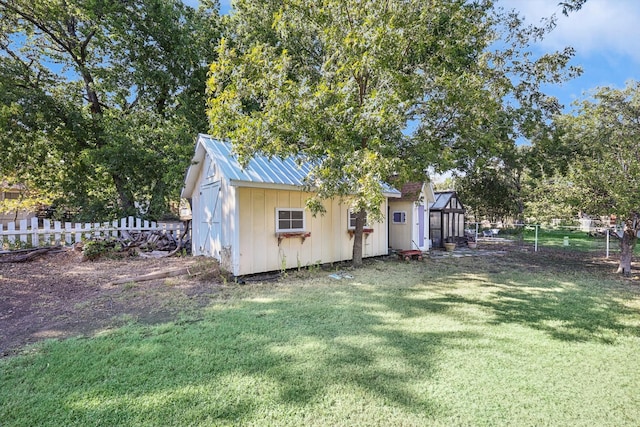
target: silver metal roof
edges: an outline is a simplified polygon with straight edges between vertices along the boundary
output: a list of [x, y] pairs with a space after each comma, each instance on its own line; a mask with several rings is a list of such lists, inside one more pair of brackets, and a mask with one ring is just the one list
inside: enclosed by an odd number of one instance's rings
[[454, 194], [454, 192], [436, 192], [435, 195], [435, 199], [434, 203], [430, 206], [430, 209], [440, 210], [445, 208], [451, 199]]
[[[281, 185], [297, 187], [304, 187], [305, 179], [311, 171], [312, 165], [307, 162], [297, 162], [294, 156], [282, 159], [276, 157], [270, 158], [263, 156], [254, 156], [244, 169], [232, 151], [231, 142], [214, 139], [208, 135], [199, 134], [192, 165], [187, 172], [182, 197], [190, 197], [196, 183], [197, 175], [197, 170], [203, 162], [205, 152], [210, 156], [224, 177], [230, 180], [232, 185], [242, 185], [242, 183], [249, 183], [265, 185]], [[383, 183], [383, 190], [386, 195], [392, 197], [400, 197], [401, 193], [393, 187]]]
[[243, 169], [237, 158], [233, 153], [231, 143], [224, 141], [217, 140], [205, 135], [201, 135], [199, 139], [208, 153], [219, 168], [224, 176], [233, 181], [238, 181], [269, 184], [279, 184], [297, 186], [304, 186], [304, 180], [311, 170], [311, 166], [307, 163], [303, 163], [298, 165], [293, 157], [282, 159], [275, 157], [270, 159], [265, 156], [255, 156], [251, 159], [246, 168]]

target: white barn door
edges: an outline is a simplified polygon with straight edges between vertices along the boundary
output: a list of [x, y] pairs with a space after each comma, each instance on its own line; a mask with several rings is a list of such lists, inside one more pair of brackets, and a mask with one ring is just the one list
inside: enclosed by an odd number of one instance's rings
[[200, 190], [201, 202], [201, 210], [202, 214], [199, 226], [199, 238], [198, 247], [200, 255], [210, 256], [220, 259], [220, 254], [221, 244], [220, 240], [221, 234], [221, 227], [220, 186], [220, 182], [214, 182], [214, 183], [203, 185]]

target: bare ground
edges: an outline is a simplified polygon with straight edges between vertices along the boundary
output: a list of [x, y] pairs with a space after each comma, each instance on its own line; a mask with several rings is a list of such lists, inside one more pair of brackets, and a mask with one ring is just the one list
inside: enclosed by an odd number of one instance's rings
[[[29, 262], [0, 264], [0, 357], [13, 354], [25, 345], [49, 338], [61, 338], [93, 334], [101, 330], [116, 327], [131, 321], [146, 323], [156, 323], [174, 319], [177, 314], [196, 309], [208, 304], [211, 297], [221, 289], [216, 275], [204, 271], [216, 269], [215, 263], [207, 263], [192, 257], [175, 257], [156, 259], [145, 259], [136, 257], [114, 260], [83, 261], [81, 252], [66, 250], [61, 252], [48, 254]], [[189, 267], [190, 271], [199, 272], [202, 280], [187, 275], [141, 282], [116, 285], [109, 284], [116, 280], [139, 276], [153, 272], [179, 269]]]
[[[60, 339], [75, 336], [90, 336], [102, 330], [118, 327], [132, 321], [151, 324], [174, 320], [178, 315], [195, 311], [209, 304], [212, 299], [222, 297], [225, 286], [221, 283], [215, 262], [191, 257], [176, 257], [156, 259], [146, 259], [137, 257], [114, 260], [83, 261], [81, 253], [73, 250], [66, 250], [58, 253], [51, 253], [25, 263], [0, 263], [0, 357], [16, 354], [26, 345], [50, 338]], [[433, 258], [425, 262], [453, 263], [462, 268], [478, 269], [490, 273], [513, 268], [531, 271], [545, 269], [585, 271], [610, 278], [616, 267], [615, 259], [606, 260], [590, 254], [547, 250], [532, 254], [530, 249], [505, 245], [487, 245], [485, 250], [505, 252], [501, 257], [478, 256], [473, 259]], [[187, 267], [198, 277], [183, 276], [116, 285], [110, 283], [119, 279], [135, 277], [154, 272], [178, 269]], [[638, 265], [634, 264], [634, 275], [626, 279], [620, 278], [622, 286], [630, 286], [640, 291]], [[402, 262], [392, 257], [387, 257], [388, 262]]]

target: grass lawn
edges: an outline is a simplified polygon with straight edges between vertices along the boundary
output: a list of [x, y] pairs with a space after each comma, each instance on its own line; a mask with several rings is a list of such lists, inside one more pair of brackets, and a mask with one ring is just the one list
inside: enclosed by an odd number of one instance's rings
[[533, 254], [516, 254], [503, 257], [449, 258], [421, 262], [371, 261], [366, 268], [350, 272], [354, 279], [333, 280], [325, 270], [297, 276], [295, 272], [279, 283], [227, 286], [206, 309], [154, 327], [134, 323], [90, 337], [48, 342], [26, 349], [22, 355], [0, 360], [0, 426], [111, 426], [226, 425], [287, 426], [636, 426], [640, 424], [640, 290], [637, 282], [606, 276], [601, 269], [568, 264]]
[[[554, 229], [538, 228], [538, 244], [539, 248], [551, 248], [571, 251], [592, 252], [604, 256], [606, 253], [606, 248], [607, 244], [605, 235], [593, 236], [586, 232], [575, 229]], [[528, 228], [516, 236], [504, 236], [523, 241], [532, 246], [535, 240], [535, 229]], [[615, 257], [619, 256], [620, 252], [620, 241], [610, 236], [609, 249], [610, 256]], [[637, 245], [634, 252], [636, 256], [640, 255], [640, 245]]]

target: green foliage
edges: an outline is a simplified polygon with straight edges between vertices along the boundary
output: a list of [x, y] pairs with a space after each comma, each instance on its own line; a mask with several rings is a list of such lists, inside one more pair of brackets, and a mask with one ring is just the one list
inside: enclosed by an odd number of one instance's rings
[[576, 185], [587, 190], [590, 197], [583, 198], [581, 208], [589, 213], [606, 215], [615, 214], [621, 217], [626, 217], [632, 212], [640, 212], [640, 202], [637, 196], [640, 192], [640, 157], [638, 157], [638, 141], [640, 137], [640, 128], [637, 119], [640, 115], [640, 83], [629, 81], [625, 89], [603, 88], [596, 91], [591, 99], [586, 99], [576, 104], [574, 112], [558, 118], [558, 124], [563, 132], [563, 142], [574, 149], [576, 157], [572, 165], [573, 179]]
[[[540, 37], [554, 25], [543, 28], [525, 27], [517, 16], [495, 9], [491, 1], [472, 2], [443, 0], [431, 1], [330, 0], [320, 3], [308, 0], [240, 0], [234, 4], [235, 13], [227, 20], [226, 36], [217, 48], [218, 59], [212, 64], [208, 84], [210, 133], [215, 137], [230, 140], [243, 163], [257, 153], [282, 157], [296, 155], [317, 165], [307, 179], [318, 200], [336, 197], [348, 199], [356, 211], [366, 211], [371, 219], [382, 217], [382, 181], [396, 174], [396, 183], [425, 180], [425, 169], [445, 170], [452, 167], [465, 168], [480, 155], [494, 156], [517, 137], [543, 133], [544, 121], [559, 105], [539, 91], [540, 82], [557, 82], [566, 77], [564, 69], [573, 52], [569, 50], [535, 59], [525, 50], [530, 39]], [[356, 221], [353, 264], [361, 262], [362, 224]], [[493, 50], [494, 42], [503, 35], [505, 50]], [[309, 202], [310, 208], [319, 208], [321, 203]]]
[[577, 154], [571, 166], [571, 174], [574, 184], [587, 196], [580, 199], [580, 208], [590, 214], [607, 215], [614, 214], [624, 219], [625, 231], [623, 237], [619, 271], [628, 274], [631, 269], [631, 260], [640, 227], [640, 158], [638, 154], [638, 142], [640, 138], [640, 127], [637, 120], [640, 115], [640, 82], [629, 81], [624, 89], [617, 89], [606, 87], [598, 89], [591, 98], [576, 104], [576, 111], [558, 118], [557, 124], [561, 131], [563, 143]]
[[101, 257], [112, 258], [120, 257], [122, 248], [118, 240], [113, 238], [102, 238], [96, 239], [85, 240], [83, 243], [83, 256], [90, 260], [95, 260], [101, 258]]
[[525, 215], [529, 222], [544, 224], [550, 223], [552, 219], [577, 219], [581, 208], [581, 204], [585, 195], [584, 190], [578, 186], [567, 176], [557, 175], [551, 178], [530, 179], [525, 204]]
[[55, 204], [79, 210], [85, 219], [115, 217], [135, 213], [137, 205], [145, 206], [149, 217], [157, 217], [167, 211], [169, 202], [178, 200], [178, 194], [192, 149], [193, 134], [206, 128], [205, 101], [204, 93], [207, 63], [211, 59], [218, 32], [217, 8], [195, 10], [176, 0], [138, 0], [122, 2], [72, 0], [63, 2], [53, 1], [8, 0], [0, 2], [0, 123], [0, 175], [11, 174], [18, 180], [55, 195]]

